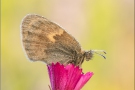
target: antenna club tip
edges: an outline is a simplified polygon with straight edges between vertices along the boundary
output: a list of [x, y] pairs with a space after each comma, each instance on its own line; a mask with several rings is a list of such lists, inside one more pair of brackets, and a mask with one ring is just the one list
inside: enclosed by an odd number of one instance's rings
[[103, 50], [103, 53], [106, 54], [107, 54], [106, 51]]

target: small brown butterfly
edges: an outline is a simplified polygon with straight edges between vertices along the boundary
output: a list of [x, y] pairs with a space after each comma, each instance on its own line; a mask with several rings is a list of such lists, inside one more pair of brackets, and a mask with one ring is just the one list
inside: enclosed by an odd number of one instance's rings
[[[97, 51], [95, 50], [86, 51], [82, 50], [80, 45], [79, 44], [75, 39], [75, 38], [70, 35], [63, 29], [58, 25], [43, 17], [38, 15], [35, 15], [31, 14], [33, 15], [28, 15], [24, 18], [22, 22], [21, 27], [22, 40], [24, 48], [29, 59], [33, 61], [42, 61], [48, 64], [59, 62], [65, 65], [69, 63], [72, 63], [79, 66], [83, 63], [84, 59], [88, 60], [87, 61], [91, 59], [93, 55], [93, 53], [96, 53], [104, 57], [105, 59], [105, 56], [101, 54], [97, 53]], [[106, 53], [102, 50], [97, 50], [102, 52]]]

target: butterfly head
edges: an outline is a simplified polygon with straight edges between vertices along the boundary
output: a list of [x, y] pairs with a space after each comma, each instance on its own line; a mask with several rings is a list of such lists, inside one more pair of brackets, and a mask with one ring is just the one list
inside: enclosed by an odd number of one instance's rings
[[103, 50], [89, 50], [91, 51], [86, 51], [84, 55], [85, 55], [86, 62], [87, 61], [88, 61], [92, 58], [94, 53], [99, 55], [103, 57], [105, 59], [107, 58], [102, 54], [98, 53], [101, 52], [103, 52], [105, 54], [107, 53]]
[[87, 61], [88, 61], [93, 57], [93, 53], [91, 49], [90, 51], [86, 51], [84, 55], [85, 55], [86, 62]]

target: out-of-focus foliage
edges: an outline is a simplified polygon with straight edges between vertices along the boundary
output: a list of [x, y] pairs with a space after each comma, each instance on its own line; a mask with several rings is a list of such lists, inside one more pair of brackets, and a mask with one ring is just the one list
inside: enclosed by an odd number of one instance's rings
[[77, 0], [2, 0], [1, 27], [1, 43], [2, 41], [1, 50], [1, 66], [1, 90], [49, 90], [48, 86], [50, 83], [47, 69], [45, 64], [40, 62], [31, 62], [27, 60], [24, 54], [21, 43], [20, 30], [20, 25], [23, 17], [27, 14], [31, 13], [35, 13], [46, 17], [53, 21], [57, 22], [75, 37], [81, 44], [82, 48], [87, 49], [104, 49], [107, 53], [106, 55], [107, 59], [105, 60], [101, 57], [95, 54], [93, 59], [89, 62], [85, 61], [82, 66], [84, 72], [90, 71], [94, 72], [94, 75], [88, 83], [84, 87], [82, 90], [133, 90], [134, 88], [134, 28], [134, 5], [133, 0], [81, 0], [83, 1]]

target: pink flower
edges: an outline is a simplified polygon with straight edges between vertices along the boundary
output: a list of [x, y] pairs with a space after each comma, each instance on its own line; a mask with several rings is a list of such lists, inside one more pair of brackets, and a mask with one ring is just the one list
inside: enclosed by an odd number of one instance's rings
[[82, 73], [82, 68], [81, 70], [78, 66], [74, 66], [73, 64], [66, 65], [66, 66], [59, 64], [61, 63], [55, 63], [57, 64], [52, 63], [51, 65], [47, 65], [50, 79], [51, 85], [51, 89], [54, 90], [80, 90], [92, 76], [93, 74], [93, 72], [89, 72], [85, 74]]

